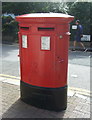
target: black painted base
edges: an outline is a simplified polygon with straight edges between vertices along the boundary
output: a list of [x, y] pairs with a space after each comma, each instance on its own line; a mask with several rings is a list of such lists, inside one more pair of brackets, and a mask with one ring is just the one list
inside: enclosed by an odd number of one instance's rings
[[46, 109], [50, 110], [57, 111], [65, 110], [67, 107], [67, 86], [59, 88], [48, 88], [33, 86], [29, 84], [25, 83], [22, 81], [21, 82], [20, 86], [21, 96], [21, 100], [27, 103], [37, 107]]

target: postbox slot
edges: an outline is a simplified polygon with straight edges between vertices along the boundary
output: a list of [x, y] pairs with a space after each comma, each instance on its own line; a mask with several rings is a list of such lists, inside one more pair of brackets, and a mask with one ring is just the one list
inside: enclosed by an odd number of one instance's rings
[[20, 29], [25, 30], [29, 30], [29, 27], [20, 27]]
[[38, 31], [52, 31], [56, 28], [51, 27], [38, 27]]

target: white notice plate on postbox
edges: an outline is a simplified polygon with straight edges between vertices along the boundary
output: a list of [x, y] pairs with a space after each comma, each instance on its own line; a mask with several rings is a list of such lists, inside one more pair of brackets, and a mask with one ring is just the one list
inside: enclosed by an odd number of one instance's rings
[[50, 50], [50, 37], [48, 36], [42, 36], [41, 39], [41, 50]]
[[27, 48], [27, 35], [22, 35], [22, 46], [23, 48]]

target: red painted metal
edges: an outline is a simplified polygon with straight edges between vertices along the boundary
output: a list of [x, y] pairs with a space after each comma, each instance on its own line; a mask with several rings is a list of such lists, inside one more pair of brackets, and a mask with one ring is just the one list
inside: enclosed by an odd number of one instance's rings
[[[28, 83], [28, 84], [41, 87], [56, 88], [62, 87], [67, 85], [67, 76], [68, 58], [68, 52], [69, 36], [65, 33], [69, 31], [69, 27], [68, 23], [69, 23], [75, 18], [72, 16], [66, 15], [58, 13], [42, 13], [40, 14], [30, 14], [18, 16], [16, 17], [16, 21], [20, 22], [19, 23], [19, 48], [20, 64], [21, 80], [24, 82]], [[50, 50], [42, 50], [41, 47], [41, 37], [47, 37], [45, 36], [50, 37]], [[27, 35], [27, 48], [23, 48], [22, 45], [22, 35]], [[54, 28], [53, 30], [51, 29], [43, 30], [38, 30], [38, 28]]]

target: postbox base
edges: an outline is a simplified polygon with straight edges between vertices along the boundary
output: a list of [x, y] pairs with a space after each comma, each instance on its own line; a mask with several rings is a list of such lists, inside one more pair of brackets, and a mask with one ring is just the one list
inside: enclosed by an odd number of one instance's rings
[[21, 82], [20, 86], [21, 96], [21, 100], [27, 103], [37, 107], [50, 110], [57, 111], [65, 110], [67, 107], [67, 86], [58, 88], [47, 88], [35, 86], [33, 86], [22, 81]]

